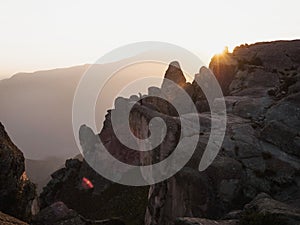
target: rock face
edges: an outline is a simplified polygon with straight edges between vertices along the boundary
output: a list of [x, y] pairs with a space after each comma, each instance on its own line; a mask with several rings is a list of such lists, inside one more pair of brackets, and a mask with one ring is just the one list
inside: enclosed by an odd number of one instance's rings
[[10, 139], [5, 130], [3, 125], [0, 122], [0, 211], [26, 221], [29, 221], [31, 217], [31, 206], [34, 199], [36, 195], [35, 189], [35, 185], [29, 181], [24, 170], [25, 170], [24, 159], [23, 153], [16, 147]]

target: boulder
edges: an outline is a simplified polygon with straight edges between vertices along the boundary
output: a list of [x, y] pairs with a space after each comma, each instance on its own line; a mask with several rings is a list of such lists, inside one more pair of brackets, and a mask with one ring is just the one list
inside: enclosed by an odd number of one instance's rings
[[244, 224], [252, 222], [265, 222], [265, 224], [271, 224], [272, 220], [274, 222], [272, 224], [279, 224], [294, 225], [300, 223], [300, 209], [280, 202], [273, 199], [268, 195], [264, 193], [261, 193], [255, 197], [251, 202], [245, 205], [243, 214], [245, 214], [241, 216], [241, 224]]
[[32, 224], [41, 225], [84, 225], [86, 224], [82, 218], [73, 210], [69, 209], [63, 202], [56, 202], [51, 205], [50, 206], [45, 208], [38, 213], [33, 219], [33, 220]]

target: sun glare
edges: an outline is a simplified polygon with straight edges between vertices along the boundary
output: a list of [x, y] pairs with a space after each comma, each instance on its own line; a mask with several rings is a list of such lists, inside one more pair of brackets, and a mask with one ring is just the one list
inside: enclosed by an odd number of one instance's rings
[[222, 52], [216, 54], [219, 56], [223, 56], [231, 52], [229, 52], [229, 47], [227, 46], [225, 46]]

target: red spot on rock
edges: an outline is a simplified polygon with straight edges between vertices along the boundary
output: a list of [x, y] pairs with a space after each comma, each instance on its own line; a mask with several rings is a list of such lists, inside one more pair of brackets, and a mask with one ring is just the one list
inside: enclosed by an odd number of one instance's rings
[[88, 179], [85, 177], [83, 177], [82, 180], [82, 187], [85, 189], [90, 189], [94, 188], [94, 186], [92, 182]]

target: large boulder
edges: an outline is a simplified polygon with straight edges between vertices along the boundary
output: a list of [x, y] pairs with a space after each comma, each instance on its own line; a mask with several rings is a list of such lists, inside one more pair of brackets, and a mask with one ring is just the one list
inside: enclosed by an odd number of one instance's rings
[[86, 224], [84, 220], [73, 210], [69, 209], [63, 202], [56, 202], [40, 211], [33, 219], [33, 224], [40, 225], [84, 225]]
[[294, 207], [281, 202], [277, 201], [273, 199], [268, 195], [264, 193], [261, 193], [254, 198], [251, 202], [245, 205], [243, 214], [241, 217], [241, 224], [247, 224], [257, 222], [254, 224], [275, 224], [294, 225], [300, 223], [300, 209]]
[[75, 211], [71, 209], [70, 209], [62, 202], [56, 202], [51, 205], [40, 211], [33, 219], [32, 225], [37, 225], [125, 225], [121, 220], [117, 219], [95, 220], [87, 219], [80, 215]]

